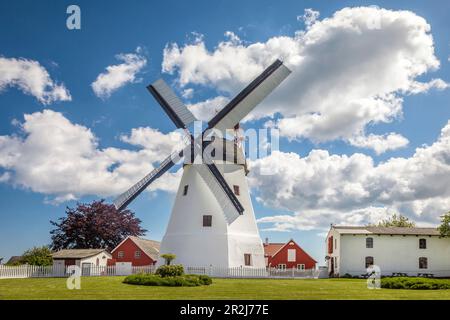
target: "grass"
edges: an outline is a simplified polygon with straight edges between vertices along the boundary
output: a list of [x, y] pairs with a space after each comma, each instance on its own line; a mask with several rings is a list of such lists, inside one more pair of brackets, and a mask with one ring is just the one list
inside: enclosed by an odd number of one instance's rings
[[450, 299], [450, 290], [415, 290], [387, 289], [371, 290], [367, 289], [365, 280], [355, 279], [302, 279], [292, 280], [270, 279], [214, 279], [212, 285], [196, 287], [162, 287], [129, 285], [122, 283], [125, 277], [82, 277], [80, 290], [66, 290], [66, 278], [56, 278], [0, 279], [0, 299]]

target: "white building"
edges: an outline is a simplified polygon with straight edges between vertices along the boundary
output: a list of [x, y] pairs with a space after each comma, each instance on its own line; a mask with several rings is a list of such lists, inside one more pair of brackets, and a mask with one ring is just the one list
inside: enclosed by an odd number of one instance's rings
[[59, 251], [52, 254], [53, 262], [53, 266], [56, 267], [63, 268], [72, 265], [76, 265], [82, 268], [83, 273], [89, 272], [90, 268], [96, 266], [107, 266], [108, 259], [112, 258], [111, 254], [104, 249], [64, 249]]
[[[215, 143], [220, 143], [219, 138], [213, 142], [216, 151], [213, 157], [215, 164], [244, 208], [244, 213], [230, 224], [226, 222], [223, 211], [215, 197], [194, 166], [190, 164], [184, 165], [183, 173], [167, 229], [162, 240], [160, 254], [171, 253], [176, 254], [175, 263], [193, 267], [200, 266], [235, 267], [265, 268], [265, 262], [263, 245], [257, 227], [246, 178], [247, 170], [243, 153], [240, 147], [236, 146], [233, 141], [223, 140], [223, 146]], [[157, 264], [165, 262], [160, 259]]]
[[331, 276], [341, 276], [348, 274], [359, 276], [365, 274], [370, 264], [380, 267], [382, 275], [391, 275], [395, 273], [404, 273], [410, 276], [416, 276], [420, 274], [431, 274], [437, 277], [450, 276], [450, 238], [440, 238], [437, 228], [415, 228], [381, 227], [345, 226], [332, 226], [328, 233], [326, 240], [326, 258], [328, 271]]

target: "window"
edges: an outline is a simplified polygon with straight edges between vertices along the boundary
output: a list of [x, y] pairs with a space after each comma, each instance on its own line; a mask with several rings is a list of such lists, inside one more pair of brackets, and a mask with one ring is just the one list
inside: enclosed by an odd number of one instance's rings
[[374, 258], [370, 256], [366, 257], [365, 258], [365, 267], [367, 268], [373, 265], [374, 265]]
[[118, 254], [118, 258], [123, 258], [124, 256], [124, 251], [119, 251]]
[[251, 266], [251, 254], [244, 254], [244, 258], [245, 266]]
[[183, 196], [186, 196], [188, 192], [188, 185], [185, 185], [183, 191]]
[[336, 238], [334, 242], [335, 244], [335, 249], [337, 249], [337, 240]]
[[212, 216], [210, 215], [203, 215], [203, 227], [211, 227], [212, 225]]
[[136, 250], [134, 256], [137, 260], [138, 259], [141, 257], [141, 251], [137, 250], [137, 252]]
[[288, 249], [287, 252], [287, 261], [290, 262], [295, 262], [296, 260], [296, 249]]
[[277, 269], [281, 270], [285, 270], [286, 268], [286, 264], [278, 264], [277, 267]]
[[297, 264], [297, 270], [305, 270], [305, 264]]
[[419, 248], [422, 249], [426, 249], [427, 245], [426, 243], [426, 239], [419, 239]]
[[427, 269], [428, 267], [428, 262], [426, 257], [420, 257], [419, 260], [419, 269]]
[[239, 196], [240, 195], [240, 191], [239, 186], [235, 185], [233, 185], [233, 187], [235, 195]]
[[328, 239], [328, 252], [329, 254], [333, 253], [333, 236], [330, 236]]
[[369, 237], [367, 238], [366, 239], [366, 248], [373, 248], [373, 238]]

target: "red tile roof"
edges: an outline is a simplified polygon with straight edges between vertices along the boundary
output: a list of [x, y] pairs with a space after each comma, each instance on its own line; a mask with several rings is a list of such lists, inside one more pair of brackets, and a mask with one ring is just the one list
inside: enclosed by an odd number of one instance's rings
[[269, 244], [264, 244], [264, 251], [266, 256], [272, 256], [280, 250], [285, 244], [286, 243], [267, 243]]

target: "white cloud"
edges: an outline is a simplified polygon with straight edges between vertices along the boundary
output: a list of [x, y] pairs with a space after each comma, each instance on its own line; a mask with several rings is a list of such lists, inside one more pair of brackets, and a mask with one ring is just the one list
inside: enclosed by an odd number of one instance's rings
[[192, 112], [197, 119], [204, 121], [208, 121], [217, 113], [229, 102], [228, 98], [221, 96], [217, 96], [217, 97], [203, 101], [187, 105], [188, 109]]
[[[433, 88], [444, 89], [449, 86], [443, 79], [434, 79], [427, 82], [418, 82], [417, 77], [438, 69], [440, 64], [434, 53], [434, 45], [430, 27], [426, 20], [410, 11], [395, 11], [371, 7], [356, 7], [339, 10], [331, 17], [315, 21], [305, 31], [301, 30], [293, 36], [281, 36], [273, 37], [264, 42], [245, 44], [237, 38], [229, 38], [221, 42], [212, 50], [208, 50], [202, 39], [183, 45], [173, 43], [166, 45], [162, 67], [163, 72], [176, 74], [181, 88], [191, 84], [208, 86], [217, 89], [219, 95], [229, 97], [233, 95], [257, 75], [276, 58], [281, 58], [294, 72], [262, 104], [251, 113], [251, 118], [261, 118], [280, 113], [281, 119], [272, 122], [279, 128], [282, 135], [292, 139], [307, 138], [315, 142], [331, 141], [339, 138], [348, 142], [352, 137], [364, 135], [369, 124], [388, 123], [401, 117], [404, 95], [423, 93]], [[312, 18], [318, 15], [310, 13]]]
[[349, 139], [349, 143], [354, 146], [362, 148], [369, 148], [374, 150], [377, 155], [381, 154], [389, 150], [393, 150], [406, 147], [410, 141], [403, 136], [399, 134], [390, 132], [389, 134], [381, 135], [370, 134], [367, 136], [360, 136], [354, 137]]
[[[440, 137], [431, 145], [416, 149], [415, 153], [410, 158], [392, 158], [375, 166], [371, 157], [357, 153], [350, 156], [344, 155], [333, 155], [324, 150], [313, 150], [305, 158], [293, 153], [275, 152], [268, 157], [254, 161], [250, 169], [250, 184], [257, 192], [258, 200], [265, 205], [291, 212], [295, 215], [284, 215], [260, 219], [262, 223], [272, 223], [272, 228], [285, 229], [302, 229], [327, 228], [330, 223], [361, 224], [378, 221], [382, 217], [397, 211], [422, 224], [438, 224], [440, 215], [450, 210], [450, 136], [450, 122], [442, 129]], [[265, 172], [275, 171], [275, 175], [260, 175], [261, 169]]]
[[52, 80], [47, 70], [36, 61], [22, 58], [21, 59], [0, 57], [0, 91], [6, 90], [7, 87], [16, 87], [23, 91], [26, 94], [33, 95], [41, 104], [49, 104], [58, 101], [71, 101], [71, 96], [69, 92], [63, 84], [58, 84]]
[[128, 83], [132, 83], [136, 81], [136, 76], [142, 69], [147, 64], [147, 60], [142, 53], [142, 49], [138, 46], [136, 53], [120, 54], [116, 55], [117, 60], [123, 61], [123, 63], [106, 67], [106, 71], [98, 75], [96, 79], [91, 85], [94, 92], [99, 98], [108, 98], [112, 93]]
[[304, 14], [302, 15], [297, 16], [297, 20], [299, 21], [303, 21], [307, 29], [309, 29], [316, 21], [319, 17], [320, 16], [320, 12], [318, 11], [316, 11], [310, 8], [308, 8], [304, 10]]
[[[70, 199], [77, 199], [84, 195], [95, 195], [105, 197], [119, 194], [136, 182], [153, 169], [157, 162], [162, 160], [169, 155], [172, 146], [176, 146], [182, 136], [178, 133], [170, 133], [166, 135], [154, 129], [148, 128], [141, 128], [133, 129], [130, 135], [122, 135], [120, 140], [140, 147], [137, 151], [115, 148], [99, 148], [97, 139], [91, 130], [81, 125], [72, 123], [60, 113], [49, 110], [25, 115], [25, 120], [22, 125], [22, 131], [18, 135], [0, 136], [0, 168], [4, 170], [1, 181], [51, 196], [48, 201], [64, 201]], [[172, 192], [177, 189], [181, 170], [176, 173], [166, 173], [164, 178], [151, 185], [150, 190], [163, 190]]]

